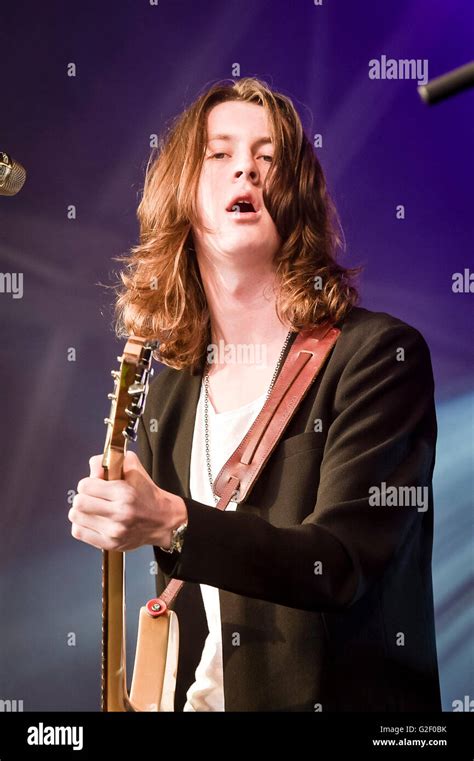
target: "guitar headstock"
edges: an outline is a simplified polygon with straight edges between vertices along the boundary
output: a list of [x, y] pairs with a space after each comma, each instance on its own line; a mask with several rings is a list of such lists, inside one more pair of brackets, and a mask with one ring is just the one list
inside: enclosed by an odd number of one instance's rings
[[158, 347], [158, 342], [145, 339], [132, 335], [127, 341], [122, 356], [116, 357], [120, 363], [119, 369], [111, 371], [114, 381], [114, 391], [107, 396], [112, 401], [109, 416], [103, 420], [108, 426], [102, 465], [110, 478], [120, 478], [123, 459], [129, 441], [136, 441], [139, 419], [144, 409], [149, 386], [149, 381], [153, 374], [151, 366], [153, 351]]

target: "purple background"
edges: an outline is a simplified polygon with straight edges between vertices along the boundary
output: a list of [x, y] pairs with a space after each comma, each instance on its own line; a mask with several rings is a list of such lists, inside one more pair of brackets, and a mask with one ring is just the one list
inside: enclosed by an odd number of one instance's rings
[[[3, 385], [4, 389], [1, 484], [1, 584], [0, 699], [24, 700], [24, 710], [97, 710], [99, 705], [100, 633], [100, 553], [70, 537], [68, 494], [88, 472], [88, 458], [103, 449], [111, 376], [121, 346], [111, 332], [111, 294], [97, 283], [112, 284], [119, 265], [111, 258], [126, 252], [137, 240], [136, 208], [149, 152], [149, 137], [214, 81], [232, 77], [232, 64], [240, 62], [242, 76], [258, 76], [293, 99], [309, 135], [323, 134], [323, 147], [317, 150], [341, 216], [347, 244], [345, 265], [365, 264], [360, 283], [363, 306], [396, 315], [421, 330], [430, 345], [435, 373], [439, 431], [435, 487], [436, 536], [433, 565], [439, 657], [444, 710], [452, 710], [452, 700], [474, 697], [472, 633], [473, 499], [473, 404], [472, 295], [452, 293], [452, 274], [473, 266], [473, 90], [428, 109], [419, 99], [414, 80], [369, 80], [368, 63], [371, 58], [428, 58], [431, 79], [473, 58], [474, 5], [468, 0], [432, 3], [427, 0], [343, 2], [296, 0], [160, 0], [155, 8], [146, 1], [3, 2], [0, 54], [0, 147], [26, 166], [29, 177], [20, 195], [0, 199], [0, 272], [24, 272], [24, 298], [0, 294]], [[137, 607], [153, 594], [149, 549], [128, 554], [130, 653], [134, 644]], [[396, 205], [405, 204], [406, 220], [395, 219]], [[75, 79], [65, 75], [68, 62], [78, 65]], [[77, 220], [67, 219], [67, 205], [76, 205]], [[76, 362], [67, 361], [68, 347], [76, 348]], [[69, 632], [76, 634], [76, 646], [66, 644]]]

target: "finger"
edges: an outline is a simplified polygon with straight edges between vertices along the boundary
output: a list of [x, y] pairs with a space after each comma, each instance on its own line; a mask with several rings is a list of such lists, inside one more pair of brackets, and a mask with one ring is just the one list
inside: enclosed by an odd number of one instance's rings
[[84, 513], [72, 507], [68, 515], [69, 519], [74, 525], [101, 534], [106, 539], [116, 541], [122, 537], [123, 528], [107, 517]]
[[75, 495], [72, 502], [72, 506], [68, 514], [71, 520], [75, 520], [75, 516], [79, 514], [88, 515], [95, 515], [110, 519], [114, 518], [113, 502], [92, 496], [87, 494], [82, 493]]
[[97, 548], [120, 551], [125, 549], [127, 537], [126, 531], [123, 526], [108, 519], [98, 516], [84, 515], [74, 516], [72, 523], [71, 533], [74, 537], [92, 544]]
[[97, 478], [85, 477], [78, 482], [77, 489], [77, 494], [84, 494], [106, 500], [111, 501], [116, 499], [123, 501], [126, 496], [126, 490], [127, 488], [122, 480], [112, 481], [107, 481]]
[[90, 473], [90, 477], [104, 479], [104, 470], [102, 466], [103, 455], [94, 455], [89, 460]]
[[110, 541], [97, 531], [81, 526], [74, 522], [71, 529], [71, 533], [74, 538], [78, 540], [86, 543], [96, 548], [105, 550], [110, 549]]

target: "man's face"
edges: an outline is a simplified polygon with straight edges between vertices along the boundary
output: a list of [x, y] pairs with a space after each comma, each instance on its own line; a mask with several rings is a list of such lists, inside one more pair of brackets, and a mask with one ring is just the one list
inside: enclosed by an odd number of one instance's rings
[[[214, 106], [208, 114], [207, 131], [208, 141], [198, 186], [197, 205], [200, 220], [213, 231], [209, 233], [198, 230], [192, 231], [198, 251], [220, 253], [237, 257], [259, 256], [271, 260], [282, 244], [274, 223], [263, 203], [262, 192], [263, 183], [273, 158], [273, 148], [270, 129], [266, 111], [263, 107], [245, 102], [231, 101]], [[245, 205], [237, 203], [243, 200]]]

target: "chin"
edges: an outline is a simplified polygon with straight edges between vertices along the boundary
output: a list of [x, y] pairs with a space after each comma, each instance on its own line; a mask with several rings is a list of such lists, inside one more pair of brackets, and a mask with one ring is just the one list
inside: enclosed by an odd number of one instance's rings
[[231, 256], [236, 259], [247, 259], [252, 262], [256, 259], [268, 259], [269, 263], [273, 260], [274, 252], [269, 251], [268, 242], [263, 247], [261, 238], [259, 241], [237, 242], [233, 245], [228, 243], [222, 249], [226, 255]]

